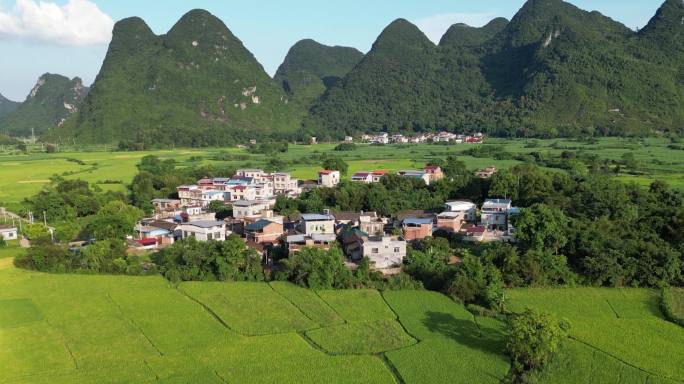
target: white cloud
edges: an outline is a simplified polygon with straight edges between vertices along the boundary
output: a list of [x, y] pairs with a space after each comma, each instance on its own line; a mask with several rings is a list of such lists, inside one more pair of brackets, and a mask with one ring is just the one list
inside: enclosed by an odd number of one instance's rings
[[481, 27], [490, 21], [495, 17], [495, 13], [449, 13], [445, 14], [440, 14], [427, 17], [417, 20], [414, 22], [426, 35], [429, 39], [436, 43], [438, 43], [446, 31], [453, 25], [459, 23], [463, 23], [475, 27]]
[[111, 17], [100, 10], [96, 4], [88, 0], [70, 0], [64, 5], [59, 5], [53, 2], [49, 2], [30, 0], [16, 0], [14, 9], [6, 11], [0, 8], [0, 39], [16, 39], [36, 41], [60, 45], [79, 46], [106, 44], [110, 42], [112, 29], [114, 23]]

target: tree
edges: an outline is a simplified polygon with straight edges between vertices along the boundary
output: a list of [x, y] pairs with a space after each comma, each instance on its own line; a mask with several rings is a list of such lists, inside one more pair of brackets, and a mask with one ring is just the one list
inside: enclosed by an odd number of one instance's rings
[[523, 209], [520, 216], [515, 222], [517, 236], [524, 244], [528, 248], [539, 250], [546, 250], [556, 253], [568, 242], [567, 234], [569, 221], [563, 212], [559, 209], [550, 207], [544, 204], [536, 204], [529, 208]]
[[348, 172], [348, 165], [341, 157], [331, 156], [324, 159], [322, 163], [322, 168], [329, 170], [334, 170], [339, 171], [342, 175], [346, 175]]
[[453, 278], [448, 289], [449, 294], [465, 304], [473, 303], [489, 307], [495, 309], [503, 308], [504, 304], [503, 286], [500, 272], [491, 263], [485, 263], [478, 257], [466, 252], [462, 258], [461, 262], [458, 266]]
[[283, 261], [284, 269], [284, 277], [288, 280], [298, 285], [316, 290], [348, 288], [352, 282], [352, 274], [344, 264], [344, 258], [341, 251], [337, 248], [333, 248], [328, 251], [317, 248], [305, 248], [293, 254], [287, 259]]
[[218, 220], [223, 220], [228, 217], [232, 216], [233, 209], [229, 206], [226, 205], [223, 201], [219, 201], [215, 200], [210, 202], [209, 206], [207, 207], [207, 211], [210, 212], [215, 213], [215, 218]]
[[121, 201], [112, 201], [104, 206], [86, 228], [87, 232], [92, 236], [99, 240], [112, 239], [123, 239], [128, 235], [133, 233], [135, 223], [143, 216], [143, 212], [139, 209], [129, 205]]
[[552, 315], [529, 308], [522, 313], [510, 315], [507, 322], [508, 332], [507, 350], [512, 362], [514, 372], [523, 380], [526, 373], [544, 366], [552, 357], [558, 349], [565, 334], [565, 331], [557, 319]]

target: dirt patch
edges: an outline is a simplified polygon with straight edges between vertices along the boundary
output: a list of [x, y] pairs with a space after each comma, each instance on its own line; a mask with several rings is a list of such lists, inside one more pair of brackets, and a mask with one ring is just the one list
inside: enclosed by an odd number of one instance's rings
[[31, 184], [48, 183], [51, 181], [49, 180], [26, 180], [22, 181], [19, 181], [16, 183], [21, 184]]

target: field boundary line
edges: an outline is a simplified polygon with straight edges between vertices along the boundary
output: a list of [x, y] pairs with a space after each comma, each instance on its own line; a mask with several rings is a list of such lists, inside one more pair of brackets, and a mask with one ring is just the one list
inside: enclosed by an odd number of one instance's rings
[[568, 338], [584, 345], [608, 356], [628, 366], [638, 370], [649, 375], [656, 377], [665, 379], [676, 382], [681, 382], [676, 379], [671, 378], [667, 376], [656, 373], [640, 367], [629, 362], [613, 354], [595, 346], [574, 336], [568, 336]]
[[181, 294], [189, 299], [199, 305], [218, 322], [226, 329], [230, 331], [239, 336], [244, 336], [243, 334], [232, 328], [217, 314], [209, 307], [204, 303], [197, 299], [193, 297], [183, 290], [177, 287], [175, 289], [181, 293]]
[[319, 326], [311, 329], [306, 329], [308, 330], [317, 329], [323, 327], [323, 325], [319, 323], [312, 318], [306, 313], [297, 305], [295, 303], [282, 293], [277, 290], [272, 286], [270, 282], [266, 283], [276, 294], [282, 298], [301, 313], [304, 317], [311, 321], [314, 324]]
[[164, 354], [156, 345], [138, 324], [131, 318], [127, 316], [118, 302], [116, 302], [109, 292], [106, 295], [109, 300], [114, 304], [120, 313], [122, 318], [126, 320], [138, 330], [143, 337], [154, 350], [158, 353], [160, 357], [164, 357]]
[[61, 341], [68, 353], [73, 363], [76, 370], [80, 369], [78, 362], [72, 350], [69, 346], [62, 330], [50, 323], [50, 321], [46, 318], [45, 320], [47, 324], [57, 332], [60, 336]]
[[608, 305], [612, 311], [615, 315], [617, 319], [621, 319], [620, 315], [619, 314], [615, 309], [610, 301], [611, 300], [606, 299], [606, 301]]
[[217, 370], [215, 370], [213, 371], [214, 375], [223, 383], [228, 384], [230, 383], [222, 376], [221, 376]]
[[315, 293], [318, 298], [327, 306], [341, 319], [342, 319], [343, 323], [349, 323], [349, 321], [344, 317], [329, 303], [321, 296], [317, 290], [310, 290]]
[[381, 360], [385, 366], [390, 372], [394, 378], [395, 382], [398, 384], [406, 384], [406, 382], [402, 376], [398, 369], [386, 354], [386, 351], [376, 356]]
[[385, 304], [395, 316], [395, 321], [400, 325], [404, 332], [416, 341], [415, 345], [422, 341], [424, 341], [423, 340], [417, 337], [410, 332], [402, 322], [400, 316], [390, 304], [387, 300], [383, 292], [378, 291], [382, 299]]

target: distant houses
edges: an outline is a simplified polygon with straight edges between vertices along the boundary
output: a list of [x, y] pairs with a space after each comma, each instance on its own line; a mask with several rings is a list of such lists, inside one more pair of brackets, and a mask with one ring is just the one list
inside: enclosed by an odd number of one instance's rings
[[333, 188], [340, 184], [341, 177], [340, 172], [333, 170], [323, 170], [318, 172], [318, 185], [327, 188]]
[[0, 238], [1, 238], [7, 241], [16, 240], [18, 239], [18, 232], [17, 228], [11, 225], [4, 224], [0, 224]]

